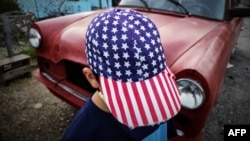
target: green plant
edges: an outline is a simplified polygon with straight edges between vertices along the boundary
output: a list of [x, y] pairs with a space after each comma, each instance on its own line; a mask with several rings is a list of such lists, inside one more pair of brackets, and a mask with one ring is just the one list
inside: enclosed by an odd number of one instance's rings
[[22, 53], [30, 56], [32, 58], [30, 59], [35, 59], [35, 52], [34, 48], [32, 48], [29, 44], [29, 46], [22, 49], [21, 52]]

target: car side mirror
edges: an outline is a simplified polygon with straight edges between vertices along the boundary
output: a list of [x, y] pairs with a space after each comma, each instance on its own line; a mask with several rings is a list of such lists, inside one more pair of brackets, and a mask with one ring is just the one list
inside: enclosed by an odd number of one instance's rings
[[230, 16], [233, 17], [250, 17], [250, 8], [248, 7], [238, 7], [230, 9]]

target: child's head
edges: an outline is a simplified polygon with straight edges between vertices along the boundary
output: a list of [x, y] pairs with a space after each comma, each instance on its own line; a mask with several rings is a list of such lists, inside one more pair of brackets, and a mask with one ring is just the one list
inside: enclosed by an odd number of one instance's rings
[[174, 76], [167, 67], [166, 60], [158, 31], [156, 26], [150, 19], [138, 12], [126, 9], [112, 9], [98, 15], [91, 21], [86, 34], [86, 52], [90, 68], [99, 76], [100, 89], [104, 96], [107, 105], [110, 111], [117, 120], [130, 127], [146, 126], [149, 125], [158, 124], [167, 120], [177, 114], [180, 109], [180, 102], [177, 88], [175, 83]]

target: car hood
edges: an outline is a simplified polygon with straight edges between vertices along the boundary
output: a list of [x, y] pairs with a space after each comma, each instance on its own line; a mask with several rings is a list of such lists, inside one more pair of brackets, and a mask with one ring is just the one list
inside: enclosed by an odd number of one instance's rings
[[[143, 12], [143, 14], [149, 17], [157, 26], [160, 33], [162, 43], [164, 48], [165, 54], [167, 57], [167, 61], [168, 65], [172, 65], [178, 58], [180, 56], [186, 52], [200, 40], [204, 39], [206, 35], [212, 32], [217, 32], [213, 30], [220, 24], [220, 22], [208, 20], [201, 19], [201, 18], [185, 16], [165, 14]], [[50, 50], [55, 53], [49, 57], [53, 61], [57, 62], [63, 59], [72, 60], [76, 62], [87, 64], [86, 57], [84, 52], [85, 46], [85, 42], [84, 38], [87, 27], [90, 22], [97, 13], [97, 12], [78, 20], [64, 28], [62, 31], [57, 34], [57, 39], [55, 36], [54, 42], [50, 42]]]

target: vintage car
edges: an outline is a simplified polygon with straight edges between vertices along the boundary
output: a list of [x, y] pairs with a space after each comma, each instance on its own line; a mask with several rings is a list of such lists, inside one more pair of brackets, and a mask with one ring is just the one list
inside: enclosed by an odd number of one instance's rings
[[[160, 33], [162, 43], [164, 48], [168, 66], [175, 74], [181, 100], [182, 108], [178, 115], [173, 118], [175, 124], [178, 132], [178, 136], [171, 139], [172, 140], [200, 141], [203, 137], [203, 131], [206, 121], [214, 106], [215, 105], [221, 91], [228, 62], [236, 43], [243, 24], [243, 17], [250, 15], [250, 9], [236, 6], [237, 2], [230, 0], [121, 0], [117, 8], [128, 8], [136, 10], [149, 17], [157, 26]], [[97, 14], [102, 12], [108, 9], [100, 9], [98, 10], [80, 13], [39, 21], [35, 23], [31, 26], [29, 36], [31, 45], [35, 48], [38, 65], [38, 69], [34, 73], [35, 77], [49, 89], [55, 95], [69, 103], [77, 107], [83, 106], [87, 98], [89, 98], [94, 90], [86, 80], [82, 72], [82, 68], [88, 66], [87, 60], [84, 51], [85, 46], [84, 41], [85, 32], [90, 22]]]

